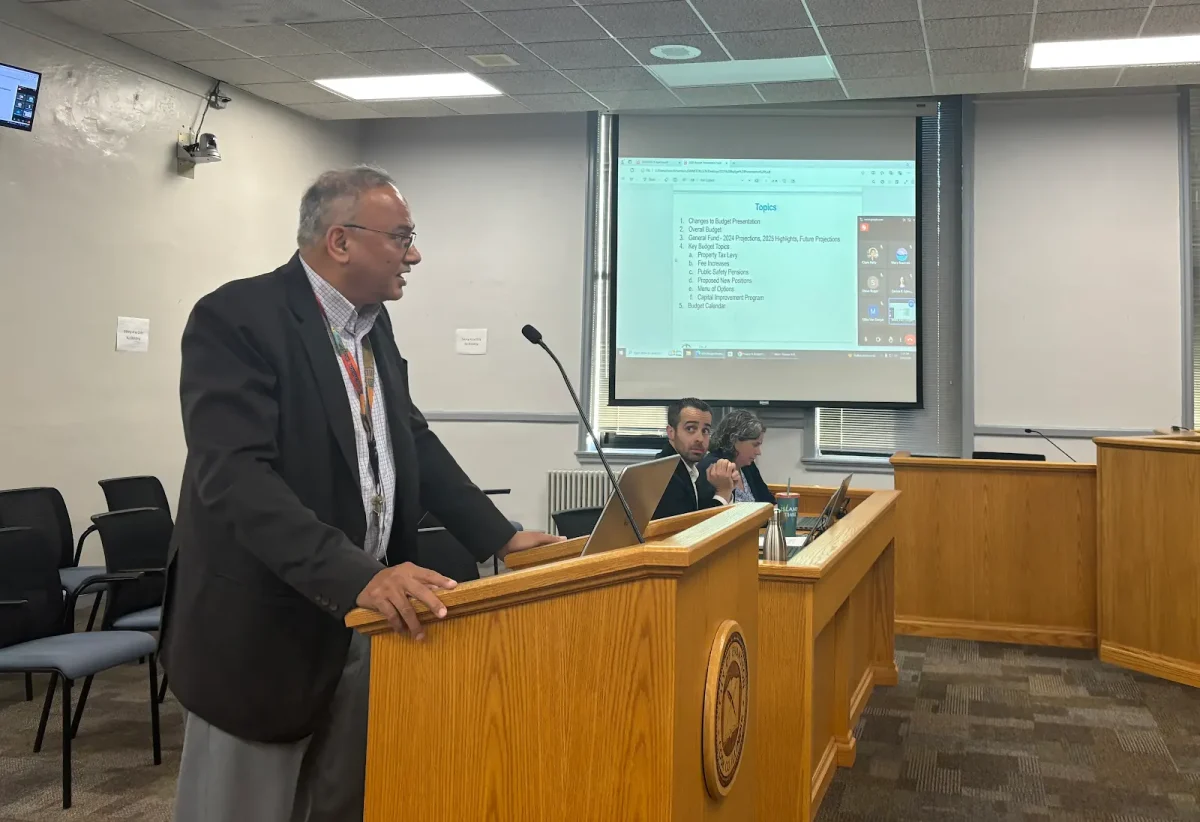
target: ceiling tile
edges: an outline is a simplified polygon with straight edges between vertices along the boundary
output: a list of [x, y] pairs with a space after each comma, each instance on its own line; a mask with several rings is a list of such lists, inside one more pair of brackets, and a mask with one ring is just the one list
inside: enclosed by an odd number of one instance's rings
[[[924, 0], [921, 8], [926, 22], [933, 19], [1020, 14], [1031, 14], [1034, 7], [1034, 0]], [[1045, 7], [1047, 0], [1041, 0], [1038, 5], [1039, 11]], [[1119, 0], [1119, 2], [1133, 2], [1136, 0]]]
[[198, 2], [194, 0], [138, 0], [139, 4], [168, 15], [188, 25], [198, 28], [206, 28], [359, 19], [369, 16], [365, 11], [344, 0], [244, 0], [216, 2]]
[[977, 94], [1016, 91], [1021, 89], [1024, 78], [1024, 71], [985, 73], [961, 73], [941, 75], [935, 73], [934, 80], [936, 94]]
[[384, 101], [372, 102], [365, 104], [372, 110], [389, 117], [421, 117], [448, 116], [456, 113], [439, 102], [432, 100], [407, 100], [405, 101]]
[[470, 0], [471, 6], [481, 12], [554, 8], [574, 5], [573, 0]]
[[1049, 41], [1136, 36], [1145, 16], [1144, 9], [1120, 9], [1116, 10], [1036, 14], [1034, 37], [1036, 41]]
[[310, 83], [304, 82], [279, 82], [276, 83], [240, 84], [241, 89], [266, 99], [286, 105], [302, 103], [337, 102], [345, 99]]
[[66, 0], [40, 4], [40, 8], [80, 26], [107, 34], [141, 32], [157, 32], [181, 30], [185, 27], [163, 16], [141, 8], [123, 0]]
[[240, 85], [252, 83], [277, 83], [294, 82], [298, 79], [289, 73], [258, 59], [244, 58], [240, 59], [190, 61], [181, 63], [187, 67], [216, 79]]
[[1123, 87], [1146, 86], [1165, 86], [1181, 84], [1200, 84], [1200, 66], [1194, 65], [1181, 65], [1177, 66], [1154, 66], [1126, 68], [1121, 76], [1119, 85]]
[[1025, 88], [1031, 90], [1112, 88], [1120, 75], [1120, 69], [1092, 69], [1080, 70], [1028, 71], [1025, 81]]
[[384, 115], [369, 108], [361, 103], [350, 101], [340, 102], [312, 103], [294, 104], [289, 107], [313, 117], [330, 120], [351, 119], [368, 119], [384, 117]]
[[380, 18], [415, 16], [424, 16], [464, 13], [470, 10], [459, 0], [355, 0], [355, 3]]
[[846, 96], [840, 84], [834, 80], [822, 80], [822, 81], [758, 84], [756, 85], [768, 103], [781, 103], [845, 99]]
[[662, 84], [646, 70], [641, 68], [611, 68], [605, 69], [567, 70], [562, 74], [587, 92], [662, 89]]
[[907, 76], [877, 77], [845, 80], [846, 89], [850, 98], [858, 99], [900, 97], [916, 97], [932, 95], [932, 85], [929, 73], [919, 75]]
[[906, 21], [915, 21], [920, 19], [917, 0], [807, 0], [807, 5], [818, 27], [829, 25], [835, 26]]
[[649, 52], [652, 47], [667, 44], [662, 37], [634, 38], [622, 38], [621, 43], [633, 53], [643, 65], [659, 64], [700, 63], [707, 62], [726, 61], [730, 59], [721, 45], [711, 34], [675, 36], [670, 38], [669, 44], [691, 46], [699, 49], [701, 53], [698, 57], [685, 61], [662, 59], [654, 56]]
[[662, 88], [658, 90], [643, 90], [602, 92], [596, 95], [608, 109], [613, 110], [660, 109], [678, 107], [682, 105], [679, 99], [669, 92]]
[[633, 66], [638, 63], [622, 46], [612, 39], [600, 40], [530, 44], [530, 50], [552, 66], [559, 69], [602, 68]]
[[[481, 45], [461, 47], [441, 47], [436, 50], [442, 56], [474, 74], [510, 73], [520, 71], [544, 70], [548, 67], [535, 55], [521, 45], [510, 42], [505, 45]], [[472, 55], [486, 55], [503, 54], [517, 61], [517, 65], [492, 68], [481, 67], [468, 58]]]
[[589, 11], [615, 38], [642, 37], [705, 33], [704, 25], [685, 0], [671, 0], [667, 2], [633, 3], [589, 7]]
[[753, 85], [730, 85], [719, 86], [676, 89], [675, 93], [687, 106], [723, 106], [760, 104], [764, 101]]
[[926, 21], [925, 26], [928, 48], [933, 49], [1019, 45], [1027, 45], [1030, 41], [1031, 15], [1011, 15], [998, 17], [957, 18]]
[[1151, 12], [1142, 33], [1145, 36], [1152, 36], [1174, 34], [1188, 34], [1200, 32], [1200, 5], [1187, 5], [1185, 6], [1155, 7]]
[[[1038, 14], [1047, 13], [1129, 8], [1140, 7], [1144, 12], [1149, 4], [1148, 0], [1039, 0], [1038, 7]], [[1163, 0], [1158, 0], [1157, 5], [1164, 5]], [[1186, 0], [1186, 2], [1195, 2], [1195, 0]]]
[[270, 63], [295, 75], [311, 80], [344, 77], [367, 76], [376, 72], [342, 54], [318, 55], [281, 57], [268, 58]]
[[897, 23], [840, 26], [820, 28], [820, 32], [831, 55], [922, 50], [926, 47], [920, 24], [913, 22], [901, 22]]
[[507, 94], [540, 94], [574, 92], [580, 89], [564, 76], [554, 71], [530, 71], [488, 75], [487, 82]]
[[460, 98], [440, 100], [442, 105], [459, 114], [469, 115], [525, 113], [529, 111], [526, 107], [510, 97], [489, 97], [485, 98]]
[[448, 15], [396, 18], [391, 20], [392, 24], [410, 37], [424, 45], [432, 47], [449, 46], [469, 46], [502, 42], [507, 38], [484, 18], [474, 14], [454, 14]]
[[692, 0], [692, 4], [711, 30], [718, 32], [768, 31], [809, 27], [811, 22], [803, 4], [792, 0], [760, 0], [754, 3], [736, 3], [729, 0]]
[[218, 60], [246, 57], [243, 53], [196, 31], [181, 31], [177, 32], [145, 33], [133, 33], [114, 35], [118, 39], [151, 53], [177, 62], [199, 60]]
[[903, 52], [857, 55], [842, 55], [833, 59], [841, 78], [846, 79], [876, 78], [894, 76], [914, 76], [929, 72], [928, 60], [924, 51]]
[[523, 43], [556, 42], [578, 40], [592, 40], [606, 38], [606, 33], [579, 7], [536, 10], [498, 12], [487, 15], [493, 24], [510, 36]]
[[538, 112], [551, 111], [593, 111], [601, 109], [602, 105], [595, 99], [586, 93], [571, 93], [569, 94], [523, 95], [513, 96], [516, 100], [532, 111]]
[[385, 50], [347, 53], [348, 56], [381, 73], [391, 74], [447, 73], [456, 71], [459, 67], [429, 49], [407, 49], [403, 50]]
[[825, 53], [815, 30], [811, 28], [803, 28], [764, 32], [724, 33], [718, 36], [734, 58], [739, 60], [785, 58], [820, 55]]
[[318, 41], [344, 52], [353, 51], [391, 50], [421, 47], [417, 43], [381, 20], [357, 20], [353, 21], [331, 22], [293, 25], [294, 29]]
[[1024, 71], [1026, 47], [995, 47], [945, 50], [934, 50], [929, 53], [934, 74], [966, 74], [992, 72]]
[[256, 57], [290, 56], [329, 53], [332, 48], [286, 26], [271, 26], [231, 27], [206, 29], [204, 33]]

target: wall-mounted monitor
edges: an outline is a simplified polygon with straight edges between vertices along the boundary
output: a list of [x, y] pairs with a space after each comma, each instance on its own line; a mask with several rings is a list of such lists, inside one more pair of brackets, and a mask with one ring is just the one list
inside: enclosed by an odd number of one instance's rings
[[0, 126], [26, 131], [32, 131], [41, 80], [40, 73], [6, 64], [0, 62]]

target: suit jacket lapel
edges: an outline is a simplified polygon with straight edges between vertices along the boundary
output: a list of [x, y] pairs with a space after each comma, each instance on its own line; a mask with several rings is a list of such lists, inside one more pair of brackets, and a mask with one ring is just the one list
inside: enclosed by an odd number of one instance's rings
[[353, 424], [344, 381], [314, 293], [297, 255], [289, 262], [286, 278], [290, 306], [299, 321], [299, 331], [335, 441], [354, 477], [358, 477], [359, 470]]

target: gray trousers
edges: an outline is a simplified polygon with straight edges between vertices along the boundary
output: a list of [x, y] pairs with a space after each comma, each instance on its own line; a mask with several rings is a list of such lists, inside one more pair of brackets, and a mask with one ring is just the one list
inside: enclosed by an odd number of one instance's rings
[[221, 731], [194, 714], [187, 716], [174, 816], [176, 822], [356, 822], [362, 820], [364, 793], [370, 657], [369, 637], [353, 633], [346, 663], [327, 718], [309, 738], [290, 744], [270, 744], [247, 741]]

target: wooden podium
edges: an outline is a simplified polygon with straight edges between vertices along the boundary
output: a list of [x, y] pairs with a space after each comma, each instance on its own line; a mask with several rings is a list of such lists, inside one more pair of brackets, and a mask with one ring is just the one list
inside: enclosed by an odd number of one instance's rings
[[1200, 435], [1177, 436], [1097, 439], [1099, 518], [1099, 657], [1103, 661], [1200, 688], [1200, 448]]
[[[357, 609], [346, 623], [371, 637], [372, 649], [364, 822], [480, 822], [484, 820], [736, 822], [755, 819], [756, 747], [747, 742], [758, 664], [758, 532], [772, 512], [769, 505], [735, 506], [675, 534], [633, 547], [470, 582], [441, 595], [449, 614], [439, 621], [420, 605], [417, 612], [428, 625], [423, 643], [392, 632], [379, 614]], [[583, 539], [552, 546], [557, 554], [579, 553]]]

